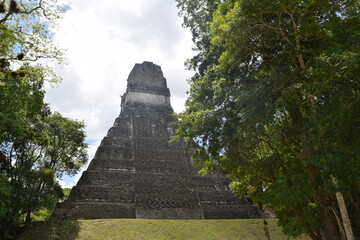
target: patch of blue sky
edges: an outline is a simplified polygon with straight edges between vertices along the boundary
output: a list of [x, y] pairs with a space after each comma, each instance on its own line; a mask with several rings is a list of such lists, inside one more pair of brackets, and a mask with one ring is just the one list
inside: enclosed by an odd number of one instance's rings
[[92, 146], [96, 145], [97, 141], [97, 139], [88, 139], [88, 137], [85, 141], [88, 145]]
[[59, 5], [59, 9], [61, 8], [62, 6], [63, 11], [63, 13], [66, 13], [68, 11], [72, 10], [72, 9], [70, 5], [65, 5], [61, 6], [61, 7]]

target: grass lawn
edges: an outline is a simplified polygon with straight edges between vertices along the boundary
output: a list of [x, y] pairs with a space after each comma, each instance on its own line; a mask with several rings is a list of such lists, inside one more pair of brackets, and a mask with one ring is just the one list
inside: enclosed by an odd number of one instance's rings
[[[100, 219], [96, 220], [53, 220], [42, 222], [33, 222], [24, 235], [19, 238], [21, 240], [116, 240], [139, 240], [151, 240], [174, 239], [178, 240], [185, 239], [221, 240], [230, 239], [261, 240], [265, 239], [262, 221], [258, 219], [215, 220], [156, 220], [134, 219]], [[277, 225], [275, 219], [270, 219], [269, 226], [271, 239], [278, 240], [285, 240], [289, 238], [282, 234], [280, 229]], [[309, 238], [304, 237], [296, 239], [301, 240], [309, 240]]]

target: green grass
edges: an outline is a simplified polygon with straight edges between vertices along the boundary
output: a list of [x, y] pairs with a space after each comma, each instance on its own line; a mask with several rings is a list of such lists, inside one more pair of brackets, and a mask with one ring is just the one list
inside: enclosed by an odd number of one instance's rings
[[[265, 239], [262, 221], [257, 219], [217, 220], [156, 220], [134, 219], [100, 219], [98, 220], [54, 220], [42, 222], [33, 222], [26, 232], [18, 239], [23, 240], [121, 240], [139, 240], [154, 240], [173, 239], [179, 240], [183, 239], [224, 240], [240, 239], [249, 240], [261, 240]], [[282, 234], [280, 229], [277, 225], [275, 219], [271, 219], [269, 222], [270, 235], [272, 240], [285, 240], [289, 238]], [[296, 239], [301, 240], [308, 240], [309, 238], [304, 237]]]

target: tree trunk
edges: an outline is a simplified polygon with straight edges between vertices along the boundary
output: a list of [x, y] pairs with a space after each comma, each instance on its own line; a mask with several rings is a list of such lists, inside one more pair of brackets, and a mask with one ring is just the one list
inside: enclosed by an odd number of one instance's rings
[[345, 240], [346, 238], [345, 230], [344, 229], [341, 218], [339, 215], [338, 211], [336, 207], [333, 207], [331, 208], [336, 219], [339, 229], [340, 233], [342, 237], [343, 238], [340, 238]]
[[313, 240], [323, 240], [319, 229], [317, 229], [315, 230], [307, 233], [307, 235]]
[[31, 211], [27, 211], [26, 216], [25, 222], [26, 226], [28, 223], [29, 225], [32, 219], [31, 218]]
[[322, 239], [327, 240], [339, 240], [341, 239], [341, 235], [334, 215], [331, 209], [332, 208], [326, 207], [324, 208], [323, 208], [321, 212], [321, 216], [323, 227], [321, 230], [321, 233]]
[[257, 204], [260, 211], [264, 226], [264, 229], [263, 227], [265, 234], [267, 240], [271, 240], [269, 231], [268, 227], [268, 223], [265, 218], [265, 211], [261, 202], [257, 202], [259, 203]]
[[[340, 192], [336, 192], [336, 197], [338, 204], [342, 220], [343, 225], [346, 235], [346, 239], [349, 240], [355, 240], [354, 234], [353, 233], [349, 216], [347, 210], [344, 198], [343, 199], [343, 194], [339, 191]], [[332, 181], [336, 187], [338, 184], [337, 179], [333, 176], [331, 176], [332, 180]]]

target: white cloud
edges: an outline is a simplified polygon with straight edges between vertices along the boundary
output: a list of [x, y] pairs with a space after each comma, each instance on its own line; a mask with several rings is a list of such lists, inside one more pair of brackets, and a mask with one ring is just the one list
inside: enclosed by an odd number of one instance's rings
[[120, 110], [120, 96], [125, 92], [127, 78], [135, 63], [140, 63], [144, 61], [151, 61], [160, 66], [162, 69], [172, 96], [171, 103], [176, 113], [184, 110], [184, 103], [188, 86], [185, 80], [191, 77], [192, 73], [184, 69], [184, 61], [193, 55], [190, 31], [181, 27], [182, 20], [178, 17], [175, 1], [163, 0], [142, 0], [122, 1], [104, 0], [100, 1], [90, 0], [61, 0], [70, 6], [70, 10], [65, 14], [60, 26], [60, 30], [55, 37], [60, 46], [67, 49], [67, 55], [70, 65], [57, 69], [57, 73], [64, 78], [57, 88], [48, 88], [46, 98], [53, 110], [58, 111], [67, 117], [85, 121], [88, 141], [93, 142], [90, 151], [95, 152], [98, 144], [112, 125]]

